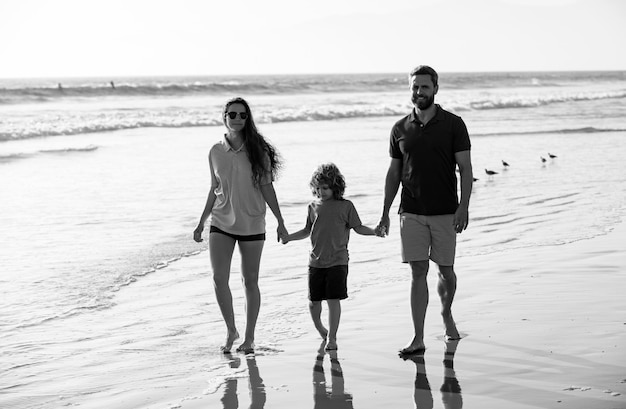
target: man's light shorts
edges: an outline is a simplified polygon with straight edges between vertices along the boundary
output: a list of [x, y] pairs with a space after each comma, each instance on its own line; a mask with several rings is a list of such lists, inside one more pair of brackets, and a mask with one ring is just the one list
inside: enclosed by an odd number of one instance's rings
[[456, 242], [456, 232], [454, 226], [454, 214], [445, 215], [427, 216], [406, 213], [400, 214], [400, 230], [402, 250], [402, 261], [407, 263], [413, 261], [425, 261], [430, 259], [438, 265], [446, 266], [450, 266], [454, 265]]

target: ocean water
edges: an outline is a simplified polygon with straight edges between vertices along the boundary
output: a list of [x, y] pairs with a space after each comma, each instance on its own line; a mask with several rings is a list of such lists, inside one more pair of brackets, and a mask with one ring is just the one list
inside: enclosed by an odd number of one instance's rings
[[[411, 110], [406, 76], [402, 74], [295, 76], [0, 80], [0, 288], [0, 407], [54, 407], [61, 400], [84, 403], [90, 395], [113, 389], [128, 393], [143, 382], [139, 371], [126, 386], [93, 382], [95, 368], [122, 360], [132, 348], [114, 349], [118, 345], [159, 344], [163, 349], [147, 349], [137, 368], [153, 368], [183, 356], [189, 373], [198, 369], [192, 363], [200, 356], [214, 356], [223, 337], [223, 323], [216, 312], [205, 243], [197, 244], [190, 238], [206, 199], [209, 180], [206, 156], [211, 145], [222, 137], [221, 105], [236, 94], [248, 98], [261, 131], [277, 146], [286, 164], [275, 186], [289, 230], [298, 229], [303, 224], [310, 195], [308, 180], [316, 165], [327, 160], [337, 163], [349, 182], [346, 196], [354, 202], [365, 224], [375, 225], [379, 217], [388, 158], [387, 139], [393, 122]], [[475, 177], [469, 229], [459, 237], [459, 258], [526, 247], [561, 244], [606, 234], [626, 213], [626, 114], [626, 72], [560, 73], [441, 73], [437, 103], [463, 117], [470, 132]], [[283, 246], [274, 242], [275, 221], [268, 210], [268, 241], [263, 259], [261, 324], [259, 346], [266, 353], [279, 352], [281, 338], [302, 336], [309, 330], [302, 307], [307, 241]], [[362, 274], [353, 291], [381, 280], [376, 272], [398, 258], [397, 225], [392, 225], [391, 236], [383, 240], [352, 235], [351, 258]], [[231, 373], [209, 361], [201, 370], [209, 381], [208, 394], [217, 389]], [[131, 308], [149, 297], [162, 297], [164, 305], [148, 317]], [[182, 345], [198, 327], [207, 337], [205, 345]], [[174, 313], [177, 294], [193, 303], [192, 311]], [[176, 384], [172, 374], [150, 379], [155, 386]], [[58, 380], [71, 373], [74, 379], [92, 379], [71, 387]], [[76, 353], [84, 354], [86, 363], [78, 367], [69, 364]], [[122, 337], [125, 328], [142, 329], [143, 336]], [[237, 260], [233, 262], [233, 287], [238, 286]], [[104, 350], [116, 358], [96, 360]], [[178, 267], [182, 265], [203, 265], [190, 271]], [[154, 331], [160, 321], [168, 322], [165, 329]], [[485, 175], [484, 168], [499, 172], [492, 177]]]

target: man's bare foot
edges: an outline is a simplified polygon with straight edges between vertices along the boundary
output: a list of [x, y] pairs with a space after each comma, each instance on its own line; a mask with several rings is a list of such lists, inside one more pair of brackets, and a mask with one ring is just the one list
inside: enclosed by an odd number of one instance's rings
[[442, 314], [445, 328], [445, 333], [444, 337], [446, 341], [453, 340], [457, 340], [461, 339], [460, 335], [457, 329], [455, 322], [452, 317], [451, 313], [449, 314]]
[[422, 340], [418, 340], [414, 338], [412, 342], [408, 345], [400, 350], [399, 351], [399, 355], [404, 355], [421, 354], [425, 352], [426, 348]]
[[237, 330], [234, 330], [234, 332], [229, 331], [226, 338], [225, 345], [220, 348], [223, 353], [230, 353], [232, 348], [233, 343], [239, 338], [239, 334]]

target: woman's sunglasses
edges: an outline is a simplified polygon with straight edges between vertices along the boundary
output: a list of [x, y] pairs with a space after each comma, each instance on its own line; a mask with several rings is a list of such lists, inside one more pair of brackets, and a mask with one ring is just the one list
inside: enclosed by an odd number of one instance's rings
[[248, 114], [244, 112], [239, 113], [237, 112], [228, 112], [227, 114], [230, 119], [234, 119], [238, 116], [236, 115], [239, 114], [239, 117], [243, 120], [247, 119], [248, 118]]

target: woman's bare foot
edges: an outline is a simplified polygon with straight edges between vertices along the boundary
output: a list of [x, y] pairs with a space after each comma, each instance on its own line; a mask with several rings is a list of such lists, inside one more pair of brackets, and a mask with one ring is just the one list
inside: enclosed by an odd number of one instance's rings
[[229, 331], [226, 338], [225, 345], [221, 347], [221, 351], [224, 353], [230, 353], [232, 348], [233, 343], [239, 338], [239, 334], [237, 330], [234, 330], [234, 332]]
[[235, 350], [238, 352], [242, 352], [245, 354], [255, 353], [254, 352], [254, 342], [251, 342], [245, 341]]

